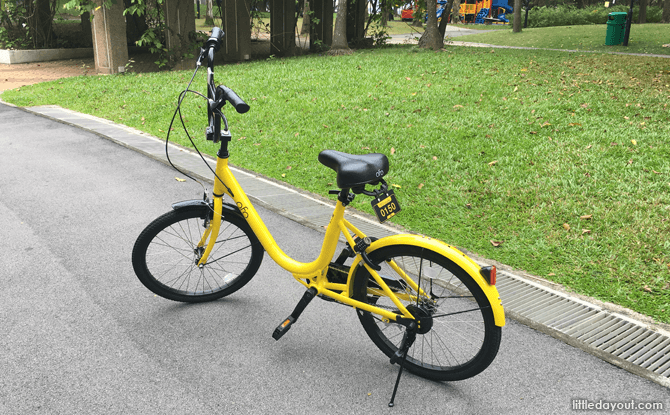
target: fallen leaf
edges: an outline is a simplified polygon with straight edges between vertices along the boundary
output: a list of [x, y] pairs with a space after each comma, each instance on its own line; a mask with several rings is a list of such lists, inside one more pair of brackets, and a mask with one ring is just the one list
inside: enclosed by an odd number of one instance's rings
[[566, 231], [569, 230], [570, 230], [570, 225], [568, 223], [564, 223], [563, 226], [563, 227]]
[[631, 139], [631, 142], [634, 146], [637, 145], [637, 141], [633, 139], [632, 141]]
[[179, 182], [185, 182], [186, 180], [187, 179], [178, 178], [180, 177], [175, 177], [175, 181], [176, 180]]
[[390, 154], [393, 155], [394, 155], [396, 151], [395, 148], [392, 147], [390, 151]]
[[411, 78], [407, 77], [406, 76], [406, 80], [411, 81]]
[[489, 162], [488, 165], [491, 166], [495, 165], [498, 161], [496, 160]]
[[644, 285], [643, 290], [650, 293], [652, 292], [652, 290], [649, 286], [648, 288], [648, 285]]
[[281, 177], [284, 178], [286, 177], [286, 174], [282, 174]]
[[535, 131], [530, 131], [530, 134], [537, 134], [537, 132]]
[[498, 247], [504, 242], [502, 241], [498, 241], [490, 240], [490, 242], [494, 247]]
[[299, 136], [299, 132], [296, 132], [294, 136], [297, 137]]
[[590, 145], [585, 148], [588, 149], [589, 149], [593, 146], [591, 145]]
[[459, 104], [455, 105], [454, 104], [453, 108], [463, 108], [463, 106]]
[[592, 219], [592, 215], [590, 214], [586, 215], [579, 216], [581, 217], [579, 218], [585, 220], [589, 219]]
[[424, 187], [424, 183], [420, 183], [418, 186], [418, 189], [422, 189]]
[[554, 276], [557, 274], [553, 273], [550, 273], [546, 275], [550, 276]]
[[582, 235], [585, 234], [590, 234], [591, 232], [591, 230], [587, 229], [582, 229]]
[[[579, 123], [569, 123], [569, 126], [581, 126], [581, 124]], [[589, 147], [591, 146], [587, 147], [587, 148], [591, 148]]]
[[401, 186], [396, 184], [392, 184], [393, 187], [397, 188], [401, 188]]
[[518, 86], [516, 86], [513, 91], [513, 92], [517, 92], [518, 90]]
[[292, 165], [291, 167], [290, 165], [286, 167], [286, 170], [291, 170], [292, 169]]
[[[435, 161], [438, 159], [436, 158], [438, 157], [434, 156], [431, 158]], [[660, 174], [659, 172], [658, 174]]]
[[630, 165], [633, 163], [633, 160], [631, 159], [630, 158], [627, 164]]

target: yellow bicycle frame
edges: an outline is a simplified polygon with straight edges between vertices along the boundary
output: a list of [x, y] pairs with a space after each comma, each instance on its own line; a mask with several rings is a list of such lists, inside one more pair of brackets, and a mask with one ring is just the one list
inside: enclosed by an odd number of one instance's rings
[[[347, 284], [329, 282], [326, 275], [331, 260], [337, 248], [340, 232], [344, 235], [351, 247], [356, 246], [352, 234], [360, 238], [367, 236], [344, 218], [345, 205], [338, 201], [326, 232], [320, 254], [315, 261], [308, 263], [298, 262], [286, 255], [280, 248], [228, 167], [228, 159], [218, 157], [216, 167], [216, 177], [213, 190], [214, 200], [214, 214], [209, 226], [204, 233], [198, 247], [207, 246], [198, 264], [204, 266], [218, 236], [221, 223], [222, 199], [224, 193], [231, 197], [270, 257], [280, 266], [293, 274], [294, 278], [308, 288], [315, 287], [318, 293], [355, 308], [371, 312], [389, 320], [398, 321], [398, 317], [409, 319], [415, 319], [400, 301], [407, 294], [394, 293], [383, 280], [378, 273], [363, 262], [362, 264], [382, 289], [383, 293], [398, 307], [399, 314], [353, 299], [352, 275], [355, 269], [362, 261], [362, 257], [357, 255], [350, 269]], [[395, 235], [380, 239], [372, 243], [366, 252], [387, 246], [403, 244], [423, 247], [445, 256], [465, 270], [482, 289], [491, 305], [495, 324], [501, 327], [505, 325], [505, 317], [497, 289], [486, 281], [479, 273], [480, 267], [466, 255], [454, 248], [434, 239], [412, 235]], [[391, 264], [415, 291], [419, 288], [414, 281], [395, 265]], [[419, 295], [426, 294], [420, 291]]]

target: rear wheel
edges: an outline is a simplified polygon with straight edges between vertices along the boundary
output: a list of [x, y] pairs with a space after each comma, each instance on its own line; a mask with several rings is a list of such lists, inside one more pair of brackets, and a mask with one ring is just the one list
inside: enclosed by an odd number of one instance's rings
[[170, 211], [153, 221], [138, 237], [133, 250], [132, 261], [135, 272], [140, 281], [154, 293], [168, 299], [185, 302], [201, 302], [214, 300], [229, 295], [241, 288], [254, 276], [262, 261], [263, 249], [259, 241], [244, 219], [234, 215], [226, 215], [222, 220], [219, 235], [206, 263], [201, 268], [197, 265], [205, 247], [197, 246], [212, 217], [212, 210], [205, 205]]
[[[415, 341], [407, 355], [405, 368], [416, 375], [433, 380], [461, 380], [477, 375], [489, 366], [496, 356], [501, 339], [501, 328], [495, 325], [490, 303], [482, 290], [466, 271], [444, 256], [424, 248], [407, 245], [392, 245], [367, 253], [372, 262], [381, 266], [382, 270], [378, 272], [392, 291], [402, 296], [401, 301], [411, 314], [421, 322]], [[394, 355], [401, 343], [406, 327], [392, 321], [384, 322], [380, 316], [358, 309], [357, 313], [366, 332], [383, 353], [390, 357]], [[354, 297], [358, 300], [399, 313], [397, 306], [377, 288], [380, 288], [361, 264], [355, 272], [354, 281]], [[420, 297], [401, 276], [402, 272], [412, 279], [426, 295]]]

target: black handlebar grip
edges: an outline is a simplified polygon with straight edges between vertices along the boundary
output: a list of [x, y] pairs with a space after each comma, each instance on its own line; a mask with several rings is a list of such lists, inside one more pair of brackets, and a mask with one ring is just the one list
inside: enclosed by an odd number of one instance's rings
[[219, 50], [221, 46], [221, 42], [224, 35], [224, 33], [220, 28], [216, 27], [212, 28], [212, 33], [210, 37], [207, 41], [205, 45], [205, 49], [208, 49], [212, 47], [213, 47], [215, 52]]
[[231, 89], [223, 85], [219, 85], [217, 89], [219, 89], [223, 95], [223, 96], [235, 109], [238, 113], [243, 114], [249, 111], [250, 107]]

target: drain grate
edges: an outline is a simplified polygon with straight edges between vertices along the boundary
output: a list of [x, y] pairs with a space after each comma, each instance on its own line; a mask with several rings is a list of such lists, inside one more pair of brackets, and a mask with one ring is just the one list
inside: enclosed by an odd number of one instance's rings
[[634, 373], [651, 379], [660, 384], [670, 387], [670, 336], [654, 331], [641, 324], [565, 294], [521, 278], [503, 271], [498, 271], [497, 287], [507, 314], [512, 318], [564, 341]]

